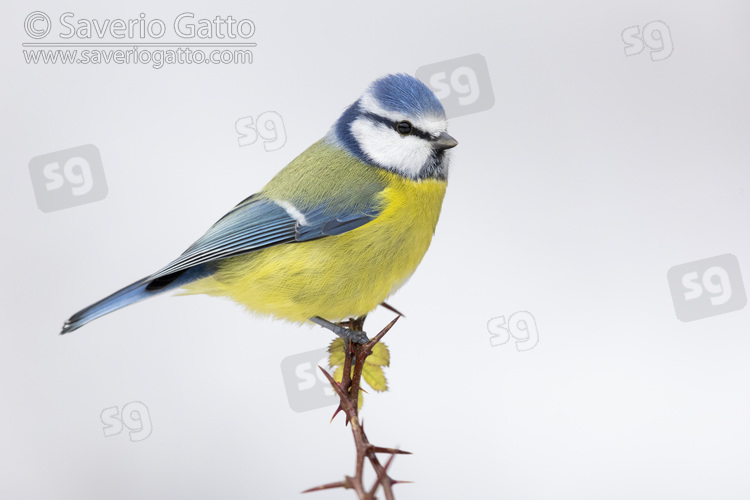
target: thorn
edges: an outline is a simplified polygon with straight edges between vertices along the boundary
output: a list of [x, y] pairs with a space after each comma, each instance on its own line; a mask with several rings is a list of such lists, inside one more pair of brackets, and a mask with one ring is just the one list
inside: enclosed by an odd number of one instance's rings
[[[334, 390], [339, 397], [341, 401], [338, 408], [331, 419], [331, 423], [340, 410], [344, 410], [342, 409], [341, 402], [347, 401], [347, 396], [344, 392], [340, 384], [336, 382], [330, 374], [326, 370], [319, 366], [318, 367], [327, 379], [332, 386]], [[348, 426], [349, 417], [348, 419], [348, 412], [345, 421], [345, 426]]]
[[368, 343], [363, 345], [369, 350], [371, 350], [373, 346], [379, 342], [382, 338], [395, 324], [401, 316], [397, 316], [387, 325]]
[[391, 480], [391, 485], [400, 484], [414, 484], [414, 481], [402, 480]]
[[343, 409], [340, 404], [339, 404], [338, 408], [335, 411], [329, 422], [329, 424], [332, 423], [335, 418]]
[[385, 302], [382, 302], [380, 305], [389, 310], [401, 316], [405, 317], [405, 315], [396, 309]]
[[349, 487], [345, 481], [340, 481], [342, 482], [330, 483], [315, 487], [303, 491], [300, 493], [307, 493], [329, 489], [342, 488], [347, 489]]
[[398, 449], [381, 447], [376, 446], [372, 446], [372, 451], [376, 453], [402, 454], [406, 454], [411, 455], [412, 453], [407, 451]]
[[326, 370], [319, 366], [318, 367], [327, 379], [332, 386], [335, 392], [341, 397], [346, 398], [346, 396], [343, 391], [339, 383], [334, 380], [333, 378]]

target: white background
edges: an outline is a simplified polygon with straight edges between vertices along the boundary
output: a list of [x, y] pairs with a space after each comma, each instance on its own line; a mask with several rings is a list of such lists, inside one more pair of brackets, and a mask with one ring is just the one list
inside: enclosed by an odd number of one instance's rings
[[[0, 498], [22, 499], [300, 498], [299, 491], [353, 474], [353, 442], [341, 417], [329, 425], [332, 408], [296, 414], [289, 408], [279, 366], [283, 357], [326, 346], [331, 336], [320, 329], [255, 318], [228, 301], [205, 297], [160, 297], [107, 316], [66, 337], [57, 336], [62, 322], [75, 311], [168, 263], [238, 201], [258, 190], [283, 166], [326, 132], [338, 115], [376, 77], [474, 53], [486, 57], [496, 100], [493, 109], [452, 120], [449, 130], [461, 143], [454, 151], [449, 188], [433, 245], [413, 279], [389, 301], [407, 315], [385, 339], [392, 352], [388, 393], [368, 395], [362, 412], [371, 441], [415, 453], [395, 460], [392, 476], [416, 483], [397, 487], [397, 498], [607, 499], [747, 499], [750, 495], [750, 308], [683, 324], [675, 316], [666, 276], [670, 266], [727, 253], [736, 254], [750, 282], [750, 97], [750, 8], [746, 2], [714, 2], [699, 5], [659, 0], [620, 2], [310, 2], [292, 5], [269, 2], [138, 2], [117, 7], [79, 1], [6, 4], [2, 18], [3, 173], [0, 196], [3, 220], [0, 375]], [[253, 19], [257, 27], [253, 65], [180, 65], [154, 69], [147, 65], [28, 65], [22, 57], [23, 20], [31, 10], [44, 10], [54, 20], [67, 10], [79, 18], [161, 18], [168, 24], [180, 13]], [[104, 201], [46, 214], [37, 209], [27, 164], [35, 156], [90, 143], [101, 151], [110, 192]], [[523, 309], [533, 313], [539, 329], [539, 345], [519, 353], [512, 343], [491, 348], [487, 320]], [[288, 141], [281, 150], [266, 153], [261, 143], [239, 148], [234, 122], [270, 110], [283, 115]], [[104, 438], [101, 410], [139, 400], [147, 404], [154, 431], [145, 441], [131, 443], [126, 433]], [[652, 62], [647, 52], [626, 58], [622, 30], [662, 19], [669, 26], [675, 50], [667, 60]], [[392, 317], [383, 310], [368, 320], [371, 333]], [[310, 494], [310, 498], [354, 498], [353, 491]]]

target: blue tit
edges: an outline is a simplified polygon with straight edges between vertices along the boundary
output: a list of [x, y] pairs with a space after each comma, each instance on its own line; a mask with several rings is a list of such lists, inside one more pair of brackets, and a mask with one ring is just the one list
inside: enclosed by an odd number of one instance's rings
[[422, 82], [406, 74], [394, 74], [375, 80], [355, 102], [347, 108], [325, 135], [280, 171], [263, 189], [235, 206], [179, 257], [161, 269], [74, 314], [63, 324], [63, 334], [77, 329], [95, 319], [136, 302], [168, 291], [228, 297], [255, 313], [299, 323], [311, 321], [357, 343], [367, 342], [366, 334], [333, 323], [351, 317], [363, 317], [401, 287], [414, 272], [428, 248], [435, 232], [447, 184], [449, 150], [458, 144], [446, 131], [447, 123], [444, 109], [434, 94]]

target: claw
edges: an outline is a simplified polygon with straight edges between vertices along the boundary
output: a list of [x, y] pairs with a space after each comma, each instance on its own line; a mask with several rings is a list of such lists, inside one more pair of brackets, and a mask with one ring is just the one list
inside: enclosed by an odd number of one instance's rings
[[365, 344], [369, 342], [369, 339], [364, 331], [355, 330], [332, 323], [320, 317], [316, 316], [309, 319], [311, 321], [331, 331], [346, 341], [351, 341], [358, 344]]
[[368, 337], [367, 338], [366, 332], [362, 331], [353, 330], [349, 328], [334, 325], [333, 332], [340, 337], [346, 341], [351, 341], [358, 344], [364, 344], [370, 341]]

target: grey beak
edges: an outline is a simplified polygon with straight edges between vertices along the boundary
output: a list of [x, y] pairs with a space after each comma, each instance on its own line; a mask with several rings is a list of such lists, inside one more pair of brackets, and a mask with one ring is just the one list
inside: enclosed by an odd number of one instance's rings
[[449, 149], [454, 147], [459, 144], [452, 136], [445, 132], [442, 132], [438, 138], [433, 141], [433, 146], [435, 149], [442, 150]]

